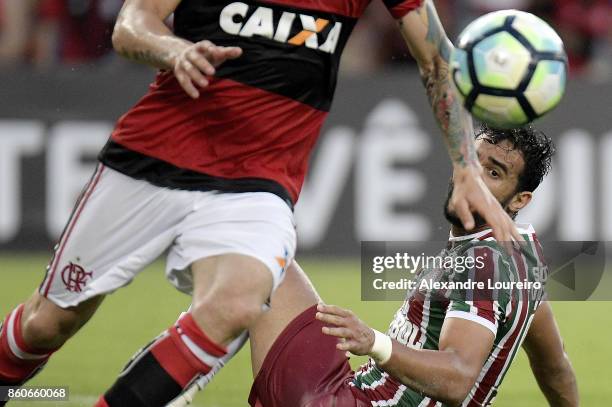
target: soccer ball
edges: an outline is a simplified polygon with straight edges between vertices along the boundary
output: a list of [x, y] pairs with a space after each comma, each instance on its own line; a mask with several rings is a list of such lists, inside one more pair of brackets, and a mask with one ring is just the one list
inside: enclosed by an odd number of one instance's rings
[[567, 58], [562, 41], [555, 31], [544, 21], [530, 13], [514, 10], [503, 10], [484, 15], [473, 22], [460, 34], [457, 46], [451, 56], [450, 68], [453, 82], [466, 109], [481, 121], [498, 128], [509, 128], [524, 125], [540, 117], [550, 111], [560, 102], [565, 90], [568, 66]]

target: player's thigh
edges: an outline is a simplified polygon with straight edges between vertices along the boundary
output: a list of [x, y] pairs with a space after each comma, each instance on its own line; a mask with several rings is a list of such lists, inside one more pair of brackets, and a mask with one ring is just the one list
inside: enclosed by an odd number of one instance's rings
[[261, 315], [254, 325], [249, 331], [251, 348], [252, 368], [255, 377], [259, 371], [270, 349], [283, 330], [299, 315], [309, 308], [321, 301], [320, 297], [308, 277], [294, 260], [288, 268], [284, 279], [271, 297], [270, 309]]
[[226, 344], [248, 327], [255, 321], [270, 297], [274, 283], [273, 276], [266, 265], [256, 258], [239, 254], [224, 254], [199, 260], [192, 264], [193, 284], [194, 289], [193, 296], [192, 313], [197, 322], [209, 336], [215, 340]]
[[192, 313], [200, 326], [215, 340], [224, 343], [252, 324], [262, 311], [263, 306], [268, 302], [272, 292], [282, 281], [286, 267], [293, 260], [296, 244], [296, 236], [293, 213], [287, 203], [274, 194], [261, 192], [253, 193], [224, 193], [210, 192], [201, 194], [193, 212], [180, 224], [178, 236], [168, 256], [167, 269], [168, 278], [179, 290], [194, 294]]
[[168, 248], [176, 238], [176, 227], [184, 218], [190, 209], [192, 196], [186, 191], [175, 191], [154, 186], [144, 181], [131, 178], [100, 164], [92, 179], [78, 201], [58, 244], [44, 280], [40, 287], [40, 294], [63, 308], [73, 307], [96, 296], [108, 294], [130, 282], [136, 274]]
[[[322, 333], [323, 323], [316, 319], [316, 297], [311, 297], [312, 305], [296, 316], [285, 326], [281, 327], [275, 320], [274, 314], [266, 314], [265, 318], [270, 318], [269, 323], [257, 326], [259, 330], [251, 339], [255, 354], [261, 356], [266, 353], [263, 362], [253, 361], [259, 365], [249, 399], [251, 406], [262, 405], [268, 407], [284, 407], [288, 406], [305, 407], [334, 406], [351, 407], [364, 406], [369, 404], [359, 404], [351, 391], [349, 381], [354, 376], [345, 353], [337, 349], [337, 338]], [[277, 311], [282, 312], [280, 306], [291, 305], [294, 301], [290, 299], [292, 293], [304, 292], [307, 288], [300, 279], [292, 280], [287, 275], [288, 286], [292, 285], [292, 281], [296, 282], [295, 290], [287, 290], [287, 303], [272, 304], [271, 312]], [[277, 337], [271, 345], [272, 335], [266, 335], [265, 329], [274, 331]], [[266, 351], [257, 350], [262, 345], [270, 348]]]

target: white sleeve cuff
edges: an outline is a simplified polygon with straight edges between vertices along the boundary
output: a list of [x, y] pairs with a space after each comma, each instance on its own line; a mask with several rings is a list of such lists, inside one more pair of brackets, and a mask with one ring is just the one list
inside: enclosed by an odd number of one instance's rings
[[472, 321], [481, 325], [490, 330], [495, 337], [497, 334], [497, 325], [486, 319], [482, 317], [475, 314], [463, 311], [453, 310], [447, 312], [445, 318], [458, 318]]

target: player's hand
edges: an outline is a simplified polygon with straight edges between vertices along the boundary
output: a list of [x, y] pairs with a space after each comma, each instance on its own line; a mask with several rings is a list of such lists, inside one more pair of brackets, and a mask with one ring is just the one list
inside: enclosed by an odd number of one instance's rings
[[324, 334], [341, 338], [336, 346], [338, 350], [346, 351], [356, 355], [366, 355], [370, 353], [374, 344], [375, 336], [374, 331], [356, 316], [352, 311], [343, 309], [332, 305], [318, 304], [316, 318], [321, 321], [332, 326], [326, 326], [321, 329]]
[[197, 99], [200, 95], [198, 88], [205, 88], [210, 83], [206, 76], [211, 76], [215, 74], [216, 68], [226, 61], [232, 59], [236, 59], [242, 55], [242, 49], [238, 47], [230, 47], [218, 46], [207, 40], [205, 40], [186, 47], [175, 59], [173, 70], [175, 76], [181, 86], [190, 97]]
[[453, 176], [454, 190], [448, 207], [461, 221], [466, 230], [472, 230], [475, 226], [475, 221], [472, 212], [480, 214], [492, 229], [495, 239], [506, 247], [507, 253], [512, 253], [513, 247], [513, 242], [524, 242], [513, 221], [487, 187], [482, 178], [482, 170], [480, 166], [466, 166], [455, 170]]

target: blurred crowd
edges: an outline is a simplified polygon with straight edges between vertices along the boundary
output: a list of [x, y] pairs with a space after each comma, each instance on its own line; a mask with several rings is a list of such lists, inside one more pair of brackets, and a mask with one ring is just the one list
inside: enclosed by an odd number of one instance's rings
[[73, 65], [94, 62], [111, 57], [111, 35], [114, 21], [124, 0], [0, 0], [0, 63], [7, 65], [18, 65], [29, 64], [44, 68], [60, 64]]
[[[110, 40], [113, 24], [124, 0], [0, 0], [0, 66], [30, 65], [43, 69], [59, 65], [102, 64], [119, 63], [113, 52]], [[591, 78], [612, 78], [612, 0], [434, 0], [449, 36], [454, 40], [458, 34], [471, 20], [484, 13], [501, 9], [515, 8], [532, 12], [543, 18], [553, 25], [564, 40], [570, 59], [571, 72], [575, 75], [585, 75]], [[342, 66], [344, 70], [359, 73], [373, 72], [386, 66], [413, 63], [394, 23], [380, 0], [374, 0], [357, 26], [345, 53]]]
[[[563, 39], [570, 61], [570, 67], [572, 75], [583, 75], [595, 80], [612, 80], [612, 0], [435, 0], [436, 7], [446, 31], [453, 42], [464, 28], [477, 17], [488, 12], [504, 9], [518, 9], [534, 13], [548, 22], [554, 27]], [[362, 72], [376, 70], [385, 65], [412, 63], [403, 41], [387, 12], [380, 2], [373, 1], [365, 17], [356, 27], [344, 57], [346, 69]]]

